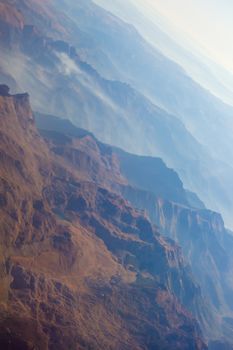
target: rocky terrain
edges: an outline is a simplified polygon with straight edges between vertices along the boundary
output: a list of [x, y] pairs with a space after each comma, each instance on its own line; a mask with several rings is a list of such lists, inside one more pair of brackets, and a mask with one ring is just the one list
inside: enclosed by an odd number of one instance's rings
[[178, 296], [188, 297], [188, 286], [195, 292], [191, 297], [193, 302], [201, 300], [200, 290], [193, 280], [179, 249], [175, 244], [162, 238], [143, 213], [132, 208], [123, 198], [100, 185], [92, 179], [87, 178], [81, 168], [72, 166], [54, 154], [40, 136], [36, 130], [27, 94], [5, 96], [6, 87], [1, 87], [0, 106], [1, 128], [1, 215], [1, 280], [0, 345], [13, 349], [100, 349], [104, 346], [109, 349], [151, 349], [157, 347], [161, 349], [205, 349], [197, 323], [178, 301]]
[[200, 309], [200, 305], [184, 299], [180, 293], [179, 296], [184, 304], [195, 316], [199, 321], [206, 336], [211, 339], [224, 338], [232, 343], [232, 298], [233, 288], [231, 280], [233, 239], [225, 227], [220, 214], [207, 210], [195, 194], [190, 198], [190, 193], [185, 190], [177, 174], [166, 166], [160, 158], [142, 157], [127, 153], [119, 149], [100, 143], [93, 135], [86, 131], [75, 127], [70, 122], [51, 116], [41, 114], [36, 116], [36, 121], [41, 133], [48, 143], [51, 151], [76, 168], [81, 169], [87, 179], [97, 180], [116, 193], [120, 194], [134, 206], [146, 212], [150, 219], [164, 236], [169, 237], [181, 246], [186, 259], [190, 263], [193, 273], [201, 288], [203, 295], [206, 299], [206, 308]]
[[[207, 148], [213, 144], [209, 137], [218, 138], [229, 120], [231, 109], [217, 100], [186, 76], [182, 69], [155, 50], [132, 27], [88, 0], [79, 0], [70, 12], [70, 1], [0, 0], [0, 194], [0, 348], [12, 350], [60, 350], [67, 349], [152, 350], [156, 349], [205, 350], [224, 350], [233, 349], [233, 294], [232, 267], [233, 239], [220, 214], [207, 208], [220, 208], [229, 225], [231, 217], [232, 166], [225, 157], [231, 138], [227, 133], [215, 155]], [[202, 133], [211, 120], [214, 130], [204, 142]], [[29, 91], [34, 114], [29, 103], [29, 95], [20, 91]], [[139, 65], [149, 68], [143, 71]]]

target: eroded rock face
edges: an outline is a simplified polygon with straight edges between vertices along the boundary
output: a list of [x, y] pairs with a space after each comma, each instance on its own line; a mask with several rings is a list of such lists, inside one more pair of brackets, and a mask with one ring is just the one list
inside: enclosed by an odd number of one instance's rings
[[[92, 174], [87, 180], [86, 173], [91, 163], [84, 163], [87, 167], [83, 171], [71, 162], [65, 162], [63, 157], [51, 151], [39, 135], [35, 127], [27, 95], [7, 96], [0, 96], [0, 116], [1, 126], [0, 153], [1, 157], [0, 178], [1, 199], [0, 212], [1, 230], [0, 253], [0, 345], [10, 344], [11, 348], [30, 349], [101, 349], [105, 348], [114, 350], [141, 349], [205, 349], [197, 323], [180, 303], [187, 295], [187, 289], [180, 286], [188, 284], [193, 291], [192, 299], [201, 304], [201, 298], [198, 286], [193, 281], [178, 247], [174, 244], [162, 238], [143, 213], [134, 209], [121, 197], [111, 191], [109, 182], [102, 186], [92, 178]], [[109, 168], [108, 161], [101, 159], [106, 167], [103, 173]], [[83, 147], [88, 150], [87, 145], [84, 141]]]
[[160, 231], [180, 244], [186, 257], [188, 257], [193, 269], [195, 276], [198, 280], [203, 290], [208, 297], [215, 308], [224, 315], [225, 311], [232, 308], [228, 295], [232, 293], [233, 287], [229, 282], [228, 276], [231, 274], [231, 269], [232, 263], [231, 254], [233, 246], [233, 241], [231, 235], [227, 232], [220, 214], [204, 209], [199, 210], [185, 206], [159, 198], [148, 192], [136, 189], [131, 186], [122, 186], [122, 193], [131, 203], [137, 207], [146, 209], [152, 222], [156, 223]]
[[[54, 194], [48, 194], [48, 198], [53, 198], [53, 204], [58, 212], [62, 212], [69, 217], [77, 215], [85, 221], [85, 225], [92, 225], [96, 233], [109, 244], [109, 249], [113, 249], [116, 254], [121, 250], [119, 241], [113, 236], [109, 227], [109, 223], [113, 223], [132, 239], [134, 244], [130, 244], [127, 249], [131, 252], [121, 256], [126, 266], [133, 271], [137, 271], [139, 265], [147, 268], [152, 273], [167, 271], [163, 261], [162, 255], [156, 260], [156, 253], [151, 247], [154, 241], [154, 229], [145, 216], [145, 212], [149, 215], [150, 219], [164, 235], [178, 242], [191, 266], [196, 279], [201, 287], [203, 293], [208, 301], [201, 308], [194, 295], [199, 293], [188, 278], [183, 287], [178, 282], [180, 278], [175, 271], [168, 278], [164, 284], [174, 286], [173, 291], [186, 307], [196, 316], [209, 339], [225, 338], [231, 341], [232, 337], [231, 324], [224, 321], [224, 315], [232, 309], [232, 288], [230, 282], [230, 278], [232, 262], [231, 258], [233, 246], [232, 238], [226, 230], [220, 214], [213, 212], [202, 207], [198, 209], [188, 205], [184, 190], [176, 178], [176, 174], [172, 173], [161, 161], [135, 156], [99, 143], [94, 137], [78, 129], [66, 122], [52, 117], [39, 115], [38, 124], [43, 131], [42, 133], [49, 143], [51, 150], [57, 154], [56, 149], [59, 144], [59, 156], [74, 167], [82, 171], [87, 179], [94, 179], [97, 170], [99, 182], [103, 188], [99, 190], [86, 184], [76, 183], [76, 187], [70, 187], [56, 200], [56, 188], [49, 188]], [[134, 169], [139, 168], [142, 163], [154, 164], [159, 169], [149, 169], [149, 184], [145, 190], [147, 170], [143, 169], [145, 177], [140, 184], [141, 174], [130, 173], [128, 177], [126, 169], [121, 175], [122, 166], [121, 161], [123, 157], [123, 168], [127, 163], [127, 156], [129, 156], [129, 163], [134, 164]], [[111, 194], [112, 191], [121, 195], [139, 209], [137, 221], [132, 213], [124, 207], [123, 212], [119, 212], [119, 207], [123, 208], [118, 197]], [[169, 251], [166, 255], [171, 266], [180, 266], [179, 252]], [[161, 173], [163, 176], [163, 188], [173, 201], [166, 199], [159, 197], [156, 191], [159, 187]], [[92, 214], [98, 212], [104, 220], [108, 220], [108, 229]], [[148, 243], [146, 247], [141, 244], [138, 250], [135, 236]], [[165, 185], [168, 178], [169, 186], [172, 178], [176, 179], [174, 188]], [[71, 149], [76, 155], [75, 161], [70, 155]], [[139, 189], [132, 180], [132, 177], [136, 179]], [[88, 163], [80, 160], [88, 158]], [[109, 156], [114, 162], [107, 161]], [[66, 143], [61, 143], [66, 136]], [[70, 207], [70, 200], [75, 205]], [[173, 200], [176, 194], [177, 203]], [[95, 168], [89, 165], [95, 163]], [[152, 186], [150, 192], [148, 186]]]

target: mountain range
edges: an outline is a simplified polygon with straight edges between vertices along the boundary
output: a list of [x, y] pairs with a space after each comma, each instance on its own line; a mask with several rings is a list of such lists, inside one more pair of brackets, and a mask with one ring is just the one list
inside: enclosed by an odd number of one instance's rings
[[1, 267], [0, 308], [0, 347], [6, 349], [107, 349], [112, 350], [193, 349], [231, 349], [233, 345], [233, 308], [232, 255], [233, 251], [232, 224], [232, 122], [233, 108], [222, 101], [188, 75], [185, 70], [148, 41], [124, 18], [118, 17], [105, 8], [87, 0], [72, 1], [68, 0], [52, 1], [0, 0], [0, 114], [1, 122], [0, 145], [0, 219], [1, 223], [0, 254]]
[[2, 81], [8, 84], [14, 92], [31, 91], [33, 109], [40, 112], [54, 114], [62, 117], [66, 116], [79, 127], [83, 127], [95, 133], [98, 138], [105, 142], [120, 146], [126, 150], [138, 154], [162, 157], [168, 165], [178, 172], [186, 188], [197, 193], [207, 206], [216, 211], [221, 211], [227, 225], [231, 228], [232, 188], [232, 167], [231, 163], [232, 125], [231, 120], [232, 108], [223, 103], [188, 77], [183, 69], [149, 45], [137, 32], [134, 28], [89, 1], [78, 1], [71, 12], [66, 2], [59, 2], [54, 10], [52, 2], [44, 2], [42, 7], [35, 1], [30, 2], [18, 1], [12, 10], [19, 9], [17, 16], [13, 13], [7, 20], [13, 23], [6, 35], [6, 51], [11, 47], [11, 55], [3, 49], [1, 53], [2, 61]]

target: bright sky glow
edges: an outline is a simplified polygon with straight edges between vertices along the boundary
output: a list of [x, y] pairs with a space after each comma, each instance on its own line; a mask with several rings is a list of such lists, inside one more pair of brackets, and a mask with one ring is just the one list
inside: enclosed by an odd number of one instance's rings
[[151, 18], [156, 15], [156, 11], [160, 12], [168, 20], [179, 30], [195, 41], [196, 45], [202, 48], [208, 56], [232, 72], [233, 72], [233, 0], [134, 0], [140, 7], [142, 11], [147, 11]]

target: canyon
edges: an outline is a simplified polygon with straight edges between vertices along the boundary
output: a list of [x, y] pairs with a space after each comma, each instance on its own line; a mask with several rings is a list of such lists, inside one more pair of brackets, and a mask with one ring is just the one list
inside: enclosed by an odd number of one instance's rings
[[[71, 6], [71, 0], [61, 0], [56, 3], [52, 0], [0, 0], [0, 262], [0, 348], [12, 350], [61, 350], [65, 349], [154, 350], [228, 350], [233, 348], [233, 285], [232, 272], [233, 262], [232, 206], [232, 154], [226, 151], [232, 143], [231, 117], [232, 107], [223, 103], [189, 77], [183, 69], [149, 44], [134, 27], [90, 0], [80, 0]], [[219, 147], [214, 146], [219, 139]]]

